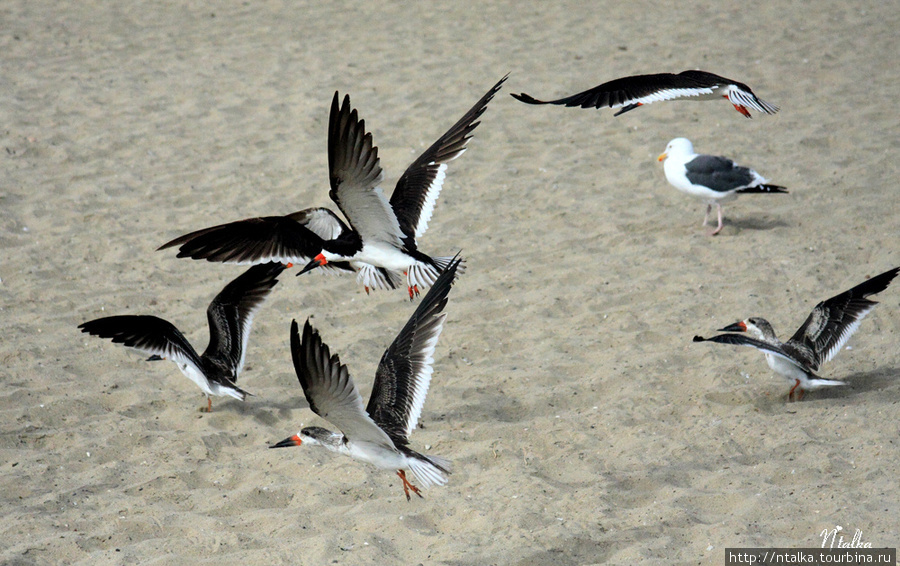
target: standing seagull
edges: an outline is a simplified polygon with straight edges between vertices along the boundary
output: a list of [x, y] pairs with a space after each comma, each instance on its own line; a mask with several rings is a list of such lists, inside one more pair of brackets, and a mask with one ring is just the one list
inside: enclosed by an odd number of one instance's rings
[[159, 249], [180, 246], [178, 256], [232, 263], [255, 263], [269, 261], [306, 264], [300, 274], [320, 266], [357, 271], [357, 281], [367, 289], [394, 289], [406, 278], [410, 298], [431, 284], [449, 262], [450, 258], [433, 258], [418, 251], [417, 240], [426, 231], [446, 175], [447, 164], [463, 154], [480, 117], [508, 77], [503, 77], [455, 124], [410, 165], [398, 181], [389, 202], [378, 185], [383, 178], [376, 148], [356, 110], [351, 110], [348, 95], [339, 106], [339, 93], [335, 93], [330, 111], [328, 138], [330, 196], [347, 218], [348, 224], [327, 208], [311, 208], [282, 217], [261, 217], [215, 226], [182, 236], [163, 245]]
[[151, 355], [148, 362], [168, 358], [175, 362], [181, 371], [203, 391], [207, 398], [207, 413], [212, 411], [211, 396], [230, 396], [243, 401], [249, 393], [237, 387], [236, 382], [243, 367], [253, 316], [277, 283], [277, 277], [285, 268], [283, 264], [270, 263], [254, 266], [225, 286], [207, 308], [210, 336], [209, 343], [203, 354], [199, 355], [179, 330], [169, 322], [155, 316], [114, 316], [97, 319], [78, 325], [83, 332], [113, 341]]
[[439, 277], [397, 337], [384, 353], [379, 364], [368, 405], [363, 410], [362, 399], [345, 365], [341, 363], [337, 354], [333, 355], [307, 320], [300, 339], [297, 322], [293, 320], [291, 330], [291, 347], [295, 370], [311, 410], [340, 429], [340, 433], [317, 427], [303, 428], [299, 433], [269, 447], [277, 448], [307, 444], [320, 445], [327, 449], [371, 464], [382, 469], [396, 469], [402, 483], [406, 498], [410, 499], [410, 490], [422, 497], [418, 488], [410, 483], [406, 476], [406, 470], [411, 470], [424, 489], [433, 485], [444, 485], [450, 472], [450, 462], [444, 458], [423, 455], [408, 447], [408, 435], [415, 429], [426, 397], [432, 374], [433, 355], [446, 315], [443, 310], [460, 261], [457, 256]]
[[723, 226], [723, 211], [721, 203], [735, 200], [738, 193], [788, 193], [785, 187], [770, 184], [754, 170], [736, 164], [729, 159], [721, 156], [699, 155], [694, 152], [692, 143], [687, 138], [675, 138], [669, 142], [664, 153], [658, 157], [658, 161], [664, 161], [664, 172], [669, 183], [682, 192], [702, 199], [707, 205], [703, 226], [707, 225], [713, 203], [717, 206], [718, 226], [710, 235], [714, 236], [720, 232]]
[[802, 398], [804, 391], [828, 386], [845, 385], [842, 381], [823, 379], [815, 374], [820, 365], [832, 359], [858, 328], [861, 321], [878, 303], [865, 298], [885, 290], [900, 270], [899, 266], [872, 278], [851, 289], [818, 304], [801, 326], [787, 342], [780, 342], [768, 321], [757, 316], [730, 325], [719, 330], [726, 332], [749, 332], [754, 338], [738, 334], [723, 334], [706, 339], [699, 336], [693, 338], [694, 342], [711, 341], [726, 344], [749, 346], [763, 351], [769, 367], [775, 372], [794, 384], [787, 397], [792, 401], [795, 390], [799, 387], [798, 401]]
[[613, 80], [580, 93], [556, 100], [544, 101], [538, 100], [525, 93], [510, 95], [518, 100], [530, 104], [551, 104], [587, 108], [623, 108], [613, 116], [622, 114], [643, 105], [655, 102], [683, 98], [698, 100], [710, 100], [722, 97], [728, 99], [736, 110], [748, 118], [752, 117], [748, 108], [769, 114], [775, 114], [779, 108], [758, 98], [747, 85], [707, 72], [696, 70], [688, 70], [677, 74], [667, 73], [631, 76]]

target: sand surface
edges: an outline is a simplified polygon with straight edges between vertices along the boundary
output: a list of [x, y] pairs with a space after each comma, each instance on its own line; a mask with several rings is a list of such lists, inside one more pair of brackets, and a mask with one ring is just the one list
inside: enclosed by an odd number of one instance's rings
[[[810, 394], [801, 403], [786, 403], [787, 386], [754, 350], [690, 342], [751, 314], [766, 316], [784, 336], [792, 333], [816, 303], [898, 264], [900, 119], [895, 95], [900, 79], [900, 12], [892, 2], [678, 2], [678, 10], [653, 2], [271, 2], [184, 3], [12, 1], [0, 4], [0, 164], [0, 317], [4, 336], [0, 345], [0, 562], [7, 564], [722, 564], [726, 546], [819, 547], [821, 530], [838, 526], [877, 547], [900, 544], [900, 352], [900, 285], [889, 288], [846, 350], [820, 372], [850, 385]], [[310, 318], [368, 395], [377, 360], [413, 310], [402, 291], [367, 296], [352, 278], [286, 274], [256, 319], [241, 385], [256, 395], [244, 403], [217, 398], [212, 415], [198, 412], [203, 396], [171, 363], [149, 364], [138, 354], [76, 330], [83, 321], [112, 314], [157, 314], [175, 323], [201, 349], [207, 340], [205, 309], [212, 296], [245, 268], [179, 259], [155, 247], [184, 232], [231, 220], [328, 204], [325, 138], [332, 92], [349, 93], [379, 145], [388, 192], [403, 169], [508, 71], [511, 78], [484, 116], [467, 153], [452, 165], [422, 250], [440, 256], [463, 250], [470, 268], [451, 293], [448, 322], [438, 345], [434, 381], [412, 447], [454, 460], [451, 482], [407, 503], [396, 476], [314, 448], [266, 450], [304, 425], [327, 425], [308, 409], [289, 362], [289, 321]], [[560, 97], [624, 75], [700, 68], [745, 82], [782, 112], [746, 120], [724, 102], [661, 102], [613, 119], [612, 112], [522, 105], [507, 93]], [[792, 191], [787, 195], [748, 195], [726, 208], [726, 227], [713, 239], [700, 226], [704, 205], [670, 188], [655, 157], [678, 135], [690, 138], [699, 152], [728, 155]]]

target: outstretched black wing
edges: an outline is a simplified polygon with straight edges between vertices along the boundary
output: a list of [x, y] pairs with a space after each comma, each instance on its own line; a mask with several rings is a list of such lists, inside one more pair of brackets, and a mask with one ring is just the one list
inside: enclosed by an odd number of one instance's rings
[[384, 353], [378, 367], [372, 392], [366, 410], [375, 422], [398, 444], [406, 444], [409, 435], [416, 427], [428, 390], [432, 374], [433, 354], [447, 314], [443, 312], [460, 260], [458, 255], [444, 272], [440, 275], [421, 303], [393, 342]]
[[390, 198], [390, 202], [407, 242], [411, 239], [413, 244], [426, 230], [442, 187], [448, 163], [461, 155], [465, 150], [472, 133], [480, 123], [478, 120], [508, 77], [508, 74], [498, 82], [473, 105], [468, 112], [409, 166], [399, 180]]
[[797, 344], [810, 350], [813, 354], [814, 369], [833, 358], [858, 328], [861, 321], [878, 303], [865, 298], [885, 290], [900, 271], [899, 267], [876, 276], [838, 295], [820, 303], [816, 306], [805, 321], [787, 343]]
[[278, 263], [266, 263], [252, 267], [225, 286], [209, 305], [207, 312], [210, 331], [210, 340], [204, 355], [228, 369], [229, 376], [235, 383], [243, 368], [247, 344], [254, 315], [278, 282], [277, 277], [284, 271], [285, 265]]
[[734, 82], [714, 74], [701, 71], [686, 71], [678, 74], [666, 73], [629, 76], [613, 80], [576, 94], [556, 100], [546, 101], [538, 100], [524, 93], [511, 95], [516, 99], [529, 104], [551, 104], [587, 108], [624, 108], [616, 116], [644, 104], [683, 97], [705, 94], [712, 94], [714, 88], [722, 84]]
[[252, 218], [206, 228], [181, 236], [162, 245], [158, 250], [180, 246], [177, 256], [216, 262], [242, 264], [257, 264], [271, 262], [304, 264], [321, 252], [325, 236], [321, 236], [306, 226], [303, 221], [309, 217], [311, 208], [285, 216], [273, 216]]
[[202, 361], [192, 346], [178, 329], [167, 321], [152, 315], [121, 315], [101, 318], [83, 323], [79, 327], [82, 331], [98, 337], [111, 339], [113, 343], [118, 343], [138, 350], [149, 355], [172, 360], [179, 364], [189, 364], [200, 374], [204, 374]]

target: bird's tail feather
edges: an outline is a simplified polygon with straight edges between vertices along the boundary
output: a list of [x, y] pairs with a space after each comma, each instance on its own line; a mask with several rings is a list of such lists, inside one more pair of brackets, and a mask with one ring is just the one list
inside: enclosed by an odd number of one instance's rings
[[[433, 266], [422, 262], [416, 263], [409, 268], [408, 275], [408, 282], [410, 286], [415, 285], [422, 289], [428, 288], [432, 286], [440, 275], [446, 270], [456, 257], [436, 257], [432, 258]], [[455, 279], [465, 272], [465, 260], [461, 259], [455, 274]]]
[[423, 488], [428, 488], [434, 485], [438, 485], [442, 486], [447, 483], [450, 472], [450, 461], [444, 458], [434, 456], [418, 455], [419, 457], [410, 458], [410, 468]]
[[782, 186], [767, 184], [762, 184], [755, 187], [751, 187], [743, 189], [736, 191], [740, 193], [788, 193], [788, 189]]
[[403, 284], [403, 280], [401, 276], [396, 273], [384, 268], [376, 267], [369, 264], [365, 264], [359, 268], [357, 275], [357, 282], [370, 289], [377, 290], [390, 290], [395, 289]]
[[[438, 257], [432, 258], [435, 264], [441, 272], [445, 271], [456, 258], [456, 256], [451, 257]], [[454, 277], [456, 278], [465, 273], [466, 268], [465, 259], [461, 258]]]
[[825, 379], [817, 376], [811, 375], [807, 383], [803, 389], [808, 390], [812, 390], [824, 387], [833, 386], [842, 386], [847, 384], [843, 381]]
[[252, 396], [252, 394], [238, 387], [234, 383], [230, 383], [231, 387], [227, 386], [221, 386], [214, 390], [213, 393], [220, 396], [230, 396], [241, 401], [245, 401], [247, 396]]

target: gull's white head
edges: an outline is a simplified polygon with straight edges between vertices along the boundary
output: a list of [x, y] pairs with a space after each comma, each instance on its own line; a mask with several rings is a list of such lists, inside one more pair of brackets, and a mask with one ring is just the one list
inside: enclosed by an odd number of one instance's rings
[[678, 156], [685, 156], [692, 155], [694, 152], [692, 143], [686, 138], [674, 138], [667, 144], [665, 152], [658, 157], [658, 161], [663, 161], [669, 157]]

